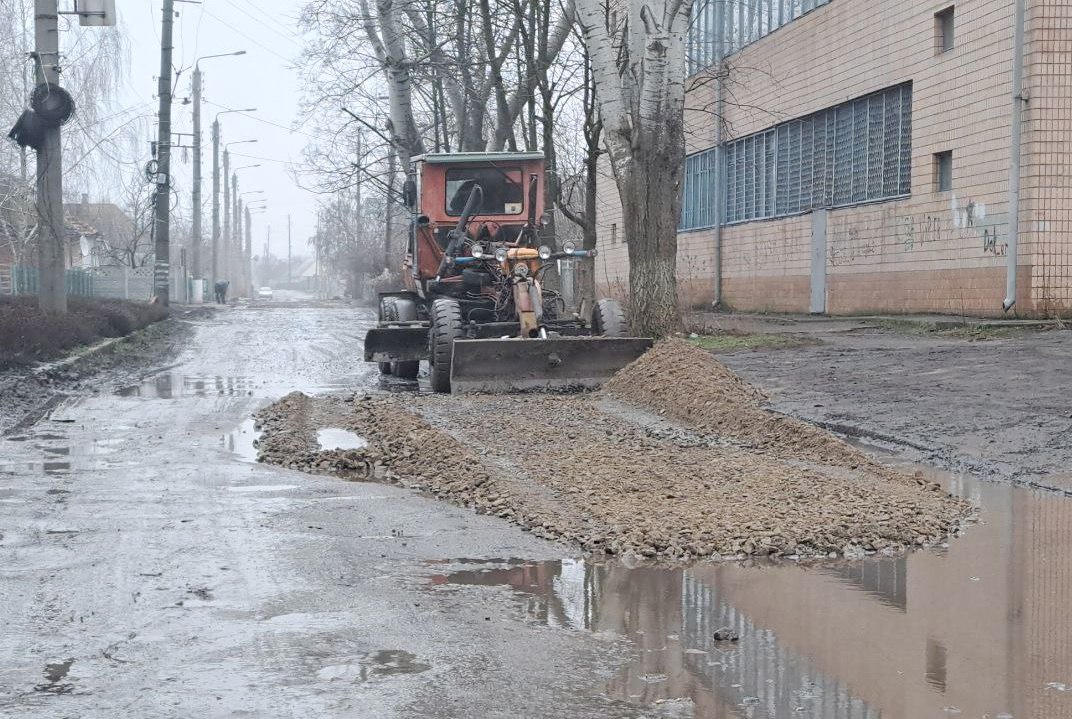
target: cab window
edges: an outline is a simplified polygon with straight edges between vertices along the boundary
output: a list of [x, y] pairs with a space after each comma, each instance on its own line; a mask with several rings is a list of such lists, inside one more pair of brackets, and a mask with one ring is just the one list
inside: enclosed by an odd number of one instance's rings
[[481, 207], [476, 210], [477, 215], [517, 215], [523, 213], [522, 171], [518, 168], [470, 167], [448, 168], [446, 175], [446, 213], [451, 216], [460, 216], [474, 187], [478, 185], [483, 189], [483, 199]]

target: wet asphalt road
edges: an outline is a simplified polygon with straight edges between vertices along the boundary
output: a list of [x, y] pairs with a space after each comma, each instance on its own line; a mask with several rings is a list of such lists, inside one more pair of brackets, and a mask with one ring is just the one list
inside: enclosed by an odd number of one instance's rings
[[[22, 435], [0, 440], [0, 717], [96, 719], [217, 717], [476, 718], [919, 719], [923, 717], [1072, 718], [1072, 498], [978, 478], [970, 471], [934, 475], [954, 493], [980, 506], [980, 522], [944, 547], [897, 556], [811, 565], [728, 562], [668, 568], [579, 560], [570, 549], [534, 539], [511, 525], [390, 487], [346, 482], [254, 464], [252, 411], [289, 391], [388, 390], [360, 359], [360, 340], [372, 314], [336, 303], [279, 303], [232, 308], [197, 323], [191, 344], [175, 363], [140, 384], [73, 398]], [[850, 340], [813, 349], [732, 356], [730, 363], [770, 390], [786, 410], [956, 449], [930, 454], [935, 461], [966, 455], [987, 466], [1016, 465], [1015, 442], [989, 443], [986, 455], [960, 445], [977, 421], [989, 423], [1012, 405], [972, 400], [964, 390], [976, 365], [995, 368], [1011, 357], [1025, 370], [1007, 379], [1024, 400], [1011, 420], [1037, 450], [1023, 456], [1042, 469], [1060, 464], [1068, 445], [1050, 398], [1058, 397], [1064, 335], [967, 347], [895, 338]], [[918, 460], [921, 452], [896, 441], [889, 446], [901, 460]], [[715, 630], [729, 627], [740, 641], [715, 641]], [[926, 394], [917, 387], [925, 376], [942, 378]]]
[[250, 463], [251, 411], [289, 391], [351, 388], [377, 382], [361, 359], [359, 339], [372, 313], [341, 306], [276, 304], [228, 309], [202, 324], [177, 364], [141, 386], [69, 401], [22, 436], [0, 441], [0, 717], [500, 717], [555, 716], [649, 716], [605, 698], [605, 679], [624, 651], [614, 637], [559, 633], [529, 621], [508, 592], [434, 591], [433, 579], [450, 560], [503, 557], [556, 560], [570, 553], [505, 524], [389, 487], [346, 483]]

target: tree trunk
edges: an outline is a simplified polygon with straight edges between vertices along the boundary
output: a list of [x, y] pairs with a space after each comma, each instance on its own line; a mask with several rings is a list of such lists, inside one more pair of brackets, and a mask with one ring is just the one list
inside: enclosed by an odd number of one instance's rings
[[659, 337], [679, 331], [682, 325], [678, 303], [676, 281], [677, 231], [684, 158], [684, 94], [685, 36], [693, 0], [679, 0], [627, 5], [626, 22], [617, 22], [603, 0], [578, 0], [577, 13], [591, 60], [596, 94], [605, 128], [605, 141], [623, 207], [623, 226], [630, 262], [629, 315], [634, 334]]
[[682, 326], [678, 302], [676, 272], [678, 218], [680, 210], [680, 188], [681, 164], [673, 159], [678, 155], [668, 149], [656, 147], [653, 137], [652, 142], [633, 149], [636, 170], [622, 173], [616, 178], [623, 209], [623, 229], [628, 246], [629, 266], [629, 318], [632, 331], [639, 336], [661, 336], [680, 331]]

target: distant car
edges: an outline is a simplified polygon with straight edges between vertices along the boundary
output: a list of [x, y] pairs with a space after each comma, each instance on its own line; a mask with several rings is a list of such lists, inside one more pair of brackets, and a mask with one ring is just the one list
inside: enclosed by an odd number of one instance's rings
[[264, 286], [259, 288], [257, 292], [257, 298], [269, 300], [273, 299], [273, 291], [269, 286]]

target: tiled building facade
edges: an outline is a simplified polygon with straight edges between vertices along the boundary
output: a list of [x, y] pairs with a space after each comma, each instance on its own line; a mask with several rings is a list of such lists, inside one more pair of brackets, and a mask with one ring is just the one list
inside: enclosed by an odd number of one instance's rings
[[[690, 36], [690, 75], [687, 105], [687, 160], [679, 243], [679, 277], [683, 302], [699, 307], [719, 298], [725, 306], [743, 310], [846, 313], [925, 312], [1001, 315], [1006, 294], [1010, 226], [1009, 211], [1015, 0], [705, 0], [699, 0]], [[1072, 313], [1072, 6], [1062, 0], [1030, 0], [1025, 25], [1021, 179], [1015, 313], [1028, 317]], [[627, 247], [619, 229], [620, 207], [609, 168], [601, 179], [598, 278], [604, 292], [621, 292], [628, 281]], [[719, 104], [718, 76], [724, 77]]]

